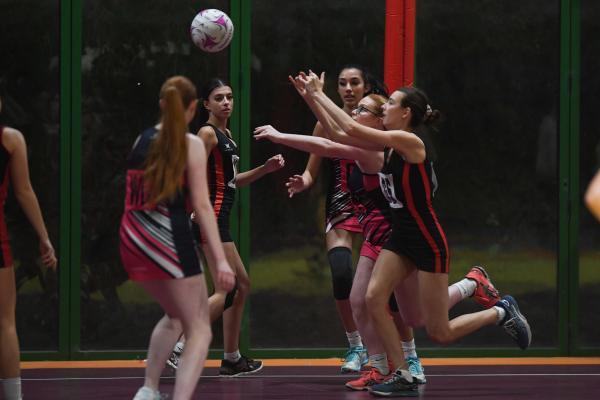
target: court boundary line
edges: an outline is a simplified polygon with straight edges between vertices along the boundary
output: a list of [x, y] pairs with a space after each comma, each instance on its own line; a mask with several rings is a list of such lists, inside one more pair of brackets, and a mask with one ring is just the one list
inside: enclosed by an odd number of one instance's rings
[[[600, 357], [540, 357], [518, 358], [495, 358], [484, 357], [480, 358], [421, 358], [423, 366], [476, 366], [525, 365], [600, 365]], [[25, 370], [34, 369], [90, 369], [145, 368], [144, 360], [99, 360], [97, 361], [35, 361], [21, 362], [21, 368]], [[327, 359], [263, 359], [263, 364], [267, 367], [302, 367], [325, 366], [340, 366], [341, 362], [339, 358], [329, 358]], [[207, 360], [205, 367], [219, 367], [221, 360]]]

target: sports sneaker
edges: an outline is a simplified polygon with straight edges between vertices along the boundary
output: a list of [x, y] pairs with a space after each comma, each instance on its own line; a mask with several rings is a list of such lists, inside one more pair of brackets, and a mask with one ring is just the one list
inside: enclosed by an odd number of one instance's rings
[[371, 387], [370, 393], [375, 396], [386, 397], [415, 397], [419, 396], [418, 385], [414, 379], [411, 383], [403, 377], [400, 373], [395, 371], [388, 380], [380, 384], [377, 384]]
[[162, 394], [158, 391], [145, 386], [141, 386], [138, 390], [136, 394], [133, 399], [134, 400], [163, 400], [168, 398], [168, 395], [164, 394]]
[[471, 297], [485, 308], [490, 308], [496, 304], [500, 299], [499, 293], [492, 283], [488, 274], [482, 266], [475, 266], [466, 274], [466, 278], [474, 280], [477, 284], [475, 291]]
[[408, 370], [411, 374], [418, 384], [426, 384], [426, 378], [424, 373], [424, 369], [418, 357], [407, 357], [406, 362], [408, 366]]
[[177, 370], [178, 366], [178, 364], [181, 354], [182, 353], [175, 350], [174, 350], [169, 358], [166, 362], [167, 366], [173, 369], [173, 370]]
[[364, 390], [368, 390], [372, 386], [378, 384], [383, 383], [385, 379], [389, 377], [389, 375], [382, 375], [377, 368], [371, 368], [370, 370], [362, 372], [360, 378], [347, 382], [345, 385], [347, 388], [358, 391]]
[[263, 366], [262, 361], [256, 361], [252, 359], [242, 355], [240, 359], [235, 363], [224, 359], [221, 361], [221, 365], [219, 371], [219, 377], [234, 377], [252, 374], [257, 372], [261, 370]]
[[368, 360], [367, 350], [362, 346], [353, 346], [355, 347], [350, 347], [345, 356], [341, 369], [341, 373], [356, 373], [360, 372], [362, 367], [367, 364]]
[[525, 350], [530, 345], [532, 336], [530, 327], [525, 317], [521, 314], [516, 300], [511, 295], [505, 295], [495, 306], [501, 307], [506, 311], [506, 315], [501, 324], [507, 334], [512, 337], [521, 349]]

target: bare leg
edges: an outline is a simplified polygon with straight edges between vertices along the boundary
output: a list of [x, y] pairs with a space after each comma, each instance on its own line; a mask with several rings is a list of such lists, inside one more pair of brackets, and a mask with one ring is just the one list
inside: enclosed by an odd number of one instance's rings
[[448, 344], [484, 326], [495, 324], [497, 320], [497, 313], [493, 308], [478, 312], [462, 315], [450, 321], [448, 319], [448, 305], [449, 301], [448, 297], [440, 294], [447, 293], [448, 281], [448, 275], [419, 271], [419, 288], [421, 301], [427, 332], [432, 339], [442, 344]]
[[228, 242], [223, 244], [227, 260], [235, 273], [238, 287], [232, 306], [226, 310], [223, 314], [224, 352], [229, 353], [239, 350], [239, 340], [241, 329], [241, 325], [244, 307], [246, 298], [249, 294], [250, 290], [250, 280], [244, 266], [236, 247], [233, 242]]
[[14, 271], [13, 267], [7, 268], [0, 268], [0, 378], [4, 379], [9, 378], [16, 378], [20, 376], [20, 361], [19, 344], [16, 329], [15, 317], [16, 297], [16, 293]]
[[407, 278], [414, 268], [406, 258], [384, 249], [381, 252], [376, 262], [370, 282], [367, 291], [366, 300], [368, 308], [380, 338], [386, 351], [388, 358], [396, 368], [401, 367], [406, 370], [406, 368], [400, 336], [393, 321], [389, 317], [387, 310], [387, 306], [389, 298], [393, 291], [403, 280]]
[[369, 313], [365, 299], [374, 264], [373, 260], [367, 257], [361, 256], [357, 265], [351, 292], [350, 299], [353, 315], [359, 330], [362, 339], [368, 350], [369, 354], [384, 354], [385, 350], [380, 340], [371, 317]]
[[146, 375], [145, 385], [156, 390], [162, 369], [180, 332], [178, 324], [182, 326], [186, 339], [186, 347], [181, 357], [177, 372], [173, 399], [178, 400], [187, 400], [191, 398], [201, 373], [207, 356], [209, 344], [212, 338], [208, 315], [207, 289], [203, 275], [197, 275], [183, 279], [160, 281], [143, 281], [139, 282], [159, 303], [172, 321], [167, 321], [166, 317], [159, 321], [153, 335], [150, 345]]

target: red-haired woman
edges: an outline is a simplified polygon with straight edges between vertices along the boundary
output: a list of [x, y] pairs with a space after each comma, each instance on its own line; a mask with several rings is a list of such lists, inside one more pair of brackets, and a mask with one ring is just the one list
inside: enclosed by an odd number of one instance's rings
[[206, 177], [206, 153], [202, 141], [188, 131], [188, 125], [195, 115], [197, 103], [196, 88], [189, 79], [177, 75], [166, 80], [160, 89], [161, 118], [159, 124], [146, 130], [138, 137], [128, 158], [125, 206], [120, 228], [121, 258], [130, 278], [140, 284], [163, 308], [165, 315], [155, 326], [150, 340], [144, 386], [139, 389], [133, 400], [159, 400], [161, 395], [158, 391], [160, 374], [181, 332], [185, 333], [187, 340], [186, 351], [182, 354], [176, 376], [173, 398], [177, 400], [187, 400], [191, 398], [203, 368], [212, 336], [209, 319], [207, 291], [189, 217], [192, 208], [195, 213], [197, 223], [201, 226], [211, 252], [207, 255], [216, 286], [229, 291], [234, 287], [234, 276], [224, 254], [208, 192]]

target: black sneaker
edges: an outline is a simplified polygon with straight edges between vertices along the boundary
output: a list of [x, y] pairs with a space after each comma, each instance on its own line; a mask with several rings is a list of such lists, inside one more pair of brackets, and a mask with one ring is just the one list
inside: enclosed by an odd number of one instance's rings
[[173, 370], [177, 370], [178, 368], [179, 359], [180, 359], [182, 353], [175, 350], [174, 350], [169, 358], [166, 362], [167, 366], [171, 368]]
[[530, 345], [532, 336], [530, 327], [525, 317], [521, 314], [516, 300], [511, 295], [506, 295], [501, 300], [496, 303], [496, 306], [501, 307], [506, 311], [506, 315], [501, 324], [507, 334], [512, 337], [521, 349], [525, 350]]
[[240, 359], [235, 363], [224, 359], [221, 361], [221, 365], [219, 371], [219, 376], [224, 377], [234, 377], [252, 374], [257, 372], [261, 370], [263, 366], [262, 361], [256, 361], [252, 359], [246, 357], [242, 355]]
[[392, 374], [391, 378], [384, 382], [383, 383], [371, 386], [370, 393], [375, 396], [384, 397], [418, 397], [419, 395], [418, 385], [415, 379], [411, 382], [404, 378], [400, 373], [396, 371]]

